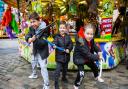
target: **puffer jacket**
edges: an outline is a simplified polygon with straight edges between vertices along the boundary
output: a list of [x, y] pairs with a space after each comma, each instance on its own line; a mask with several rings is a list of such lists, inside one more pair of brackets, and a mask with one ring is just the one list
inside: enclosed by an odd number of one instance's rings
[[[82, 38], [82, 41], [79, 39], [79, 37], [76, 41], [76, 45], [74, 50], [73, 59], [73, 60], [75, 64], [79, 64], [80, 63], [75, 63], [77, 59], [80, 59], [86, 61], [84, 62], [91, 61], [95, 61], [99, 59], [98, 55], [96, 54], [94, 54], [94, 52], [99, 53], [97, 52], [101, 52], [101, 51], [96, 45], [94, 41], [94, 40], [93, 38], [90, 42], [90, 46], [91, 46], [90, 48], [86, 39]], [[82, 43], [80, 42], [84, 42]]]
[[[63, 37], [59, 34], [58, 33], [55, 37], [53, 42], [55, 45], [65, 49], [69, 49], [70, 52], [71, 52], [71, 51], [73, 48], [73, 44], [71, 39], [69, 35], [67, 34], [66, 33], [64, 37]], [[64, 63], [69, 61], [70, 59], [70, 53], [69, 53], [67, 53], [63, 51], [56, 49], [55, 50], [55, 58], [56, 62], [60, 62]]]

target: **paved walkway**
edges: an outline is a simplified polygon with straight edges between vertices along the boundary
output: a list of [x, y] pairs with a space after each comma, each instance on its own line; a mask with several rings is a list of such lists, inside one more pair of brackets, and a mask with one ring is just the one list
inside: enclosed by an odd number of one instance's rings
[[[18, 47], [17, 43], [18, 43], [16, 39], [14, 40], [10, 40], [6, 39], [2, 40], [0, 38], [0, 89], [42, 89], [42, 78], [40, 74], [40, 72], [38, 69], [39, 77], [38, 79], [28, 79], [28, 77], [31, 72], [31, 64], [19, 57], [18, 51]], [[128, 70], [126, 70], [125, 65], [124, 63], [121, 63], [118, 67], [112, 70], [106, 71], [103, 72], [103, 77], [105, 80], [105, 82], [104, 83], [100, 83], [94, 80], [92, 73], [88, 71], [86, 74], [85, 78], [84, 78], [82, 86], [81, 85], [80, 89], [128, 89]], [[61, 89], [73, 89], [73, 83], [75, 79], [77, 71], [69, 71], [68, 74], [68, 78], [69, 82], [70, 83], [66, 84], [60, 81], [60, 83]], [[50, 89], [54, 89], [54, 80], [53, 82], [54, 76], [54, 72], [53, 70], [49, 70], [50, 82]]]

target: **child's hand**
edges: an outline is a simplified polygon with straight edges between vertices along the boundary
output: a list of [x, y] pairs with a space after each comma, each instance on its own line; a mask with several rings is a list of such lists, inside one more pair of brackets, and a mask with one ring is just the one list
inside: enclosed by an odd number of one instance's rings
[[66, 49], [65, 52], [68, 53], [69, 53], [69, 49]]
[[32, 37], [32, 41], [35, 41], [36, 40], [36, 36], [35, 35]]
[[29, 43], [33, 42], [31, 37], [30, 39], [29, 37], [28, 42]]
[[35, 41], [36, 39], [35, 35], [31, 38], [29, 38], [28, 42], [30, 43]]
[[102, 57], [99, 57], [99, 60], [102, 60]]
[[54, 45], [53, 48], [56, 49], [56, 45]]
[[102, 58], [102, 52], [98, 52], [99, 60], [102, 60], [103, 56]]

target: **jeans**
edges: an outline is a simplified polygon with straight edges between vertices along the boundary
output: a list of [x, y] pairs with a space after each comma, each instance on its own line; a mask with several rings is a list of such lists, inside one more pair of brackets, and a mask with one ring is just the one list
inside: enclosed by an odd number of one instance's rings
[[68, 68], [68, 62], [64, 63], [57, 62], [56, 64], [55, 77], [55, 89], [59, 89], [59, 84], [58, 83], [60, 82], [58, 82], [60, 75], [61, 69], [62, 71], [62, 79], [66, 79], [67, 72]]
[[37, 64], [39, 64], [41, 69], [41, 74], [43, 78], [44, 82], [44, 85], [49, 86], [49, 77], [47, 67], [47, 59], [42, 59], [40, 55], [40, 54], [37, 53], [34, 57], [34, 55], [32, 55], [31, 65], [32, 63], [32, 73], [35, 74], [36, 74], [37, 70], [36, 72], [37, 68]]

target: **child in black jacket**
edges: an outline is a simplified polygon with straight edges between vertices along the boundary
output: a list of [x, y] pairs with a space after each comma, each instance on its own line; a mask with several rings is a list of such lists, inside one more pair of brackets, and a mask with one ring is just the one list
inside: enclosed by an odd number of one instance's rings
[[43, 40], [42, 38], [47, 38], [47, 37], [44, 33], [40, 38], [36, 38], [35, 34], [39, 32], [38, 31], [41, 29], [44, 29], [46, 27], [46, 23], [42, 21], [40, 21], [39, 15], [35, 12], [33, 12], [30, 16], [29, 18], [30, 20], [31, 25], [29, 33], [25, 36], [26, 41], [30, 44], [31, 43], [33, 43], [33, 48], [32, 48], [33, 50], [31, 63], [32, 67], [32, 74], [28, 77], [31, 78], [36, 78], [38, 77], [37, 73], [36, 69], [37, 71], [37, 64], [39, 64], [41, 69], [41, 74], [43, 78], [43, 89], [49, 89], [49, 77], [47, 67], [47, 57], [49, 56], [48, 43]]
[[[88, 65], [86, 66], [90, 67], [94, 74], [94, 77], [100, 82], [104, 82], [104, 80], [99, 77], [97, 76], [99, 76], [98, 72], [98, 68], [96, 64], [95, 65], [95, 61], [100, 59], [102, 58], [101, 55], [101, 51], [96, 45], [93, 38], [95, 30], [94, 26], [91, 24], [87, 24], [84, 28], [83, 32], [82, 33], [80, 32], [82, 34], [78, 34], [78, 38], [76, 42], [76, 45], [74, 50], [73, 59], [74, 63], [76, 64], [78, 68], [78, 72], [75, 82], [74, 89], [78, 89], [80, 85], [82, 80], [84, 77], [84, 65]], [[98, 55], [94, 54], [94, 52], [98, 53]]]
[[56, 47], [57, 46], [62, 48], [66, 50], [62, 51], [58, 49], [55, 49], [55, 57], [56, 64], [55, 77], [55, 89], [59, 89], [58, 78], [59, 80], [61, 69], [62, 71], [62, 81], [67, 82], [67, 80], [66, 76], [68, 67], [68, 63], [70, 60], [70, 53], [73, 47], [73, 44], [71, 39], [69, 35], [65, 33], [67, 32], [66, 26], [66, 23], [65, 22], [61, 22], [59, 28], [59, 34], [56, 35], [53, 42], [55, 44], [54, 48], [56, 48]]

